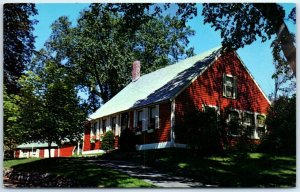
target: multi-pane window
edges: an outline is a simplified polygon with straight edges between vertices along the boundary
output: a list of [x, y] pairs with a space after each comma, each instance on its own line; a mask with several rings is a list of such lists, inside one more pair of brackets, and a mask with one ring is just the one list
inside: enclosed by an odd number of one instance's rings
[[261, 115], [257, 115], [256, 120], [257, 118], [257, 132], [258, 136], [260, 139], [264, 137], [266, 132], [265, 125], [265, 116]]
[[155, 107], [150, 107], [149, 110], [149, 129], [154, 129], [155, 127], [155, 120], [157, 111], [156, 113], [156, 107], [154, 106]]
[[103, 119], [102, 122], [102, 128], [103, 134], [106, 133], [106, 119]]
[[143, 112], [142, 110], [141, 110], [139, 111], [137, 111], [137, 124], [138, 130], [141, 130], [142, 128]]
[[223, 96], [226, 96], [224, 97], [235, 99], [237, 95], [237, 80], [236, 76], [234, 76], [223, 74]]
[[254, 135], [255, 130], [254, 119], [254, 115], [251, 113], [244, 113], [244, 125], [246, 129], [245, 130], [248, 137], [253, 137]]
[[112, 117], [111, 119], [112, 131], [114, 134], [115, 136], [116, 126], [116, 117]]

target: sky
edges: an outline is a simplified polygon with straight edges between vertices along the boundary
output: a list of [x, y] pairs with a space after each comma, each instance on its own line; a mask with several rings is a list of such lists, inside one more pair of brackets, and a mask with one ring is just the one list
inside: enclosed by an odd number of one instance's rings
[[[262, 89], [266, 96], [270, 95], [274, 90], [274, 81], [271, 77], [274, 72], [274, 68], [272, 58], [270, 45], [272, 41], [267, 41], [262, 44], [259, 39], [250, 45], [236, 51], [256, 81]], [[37, 50], [41, 49], [51, 34], [51, 29], [50, 27], [53, 22], [61, 16], [68, 16], [73, 25], [75, 25], [81, 11], [88, 8], [89, 4], [77, 3], [57, 3], [49, 4], [41, 3], [36, 6], [39, 14], [33, 17], [39, 21], [35, 27], [34, 34], [36, 38], [35, 46]], [[201, 4], [198, 4], [198, 16], [188, 22], [192, 29], [195, 30], [195, 35], [189, 38], [190, 42], [189, 46], [195, 48], [195, 55], [220, 45], [222, 40], [220, 36], [220, 32], [216, 31], [208, 24], [203, 25], [203, 18], [201, 15], [202, 8]], [[295, 5], [291, 3], [287, 4], [282, 4], [285, 10], [286, 10], [286, 16]], [[289, 30], [294, 33], [296, 32], [296, 26], [290, 21], [286, 20]]]

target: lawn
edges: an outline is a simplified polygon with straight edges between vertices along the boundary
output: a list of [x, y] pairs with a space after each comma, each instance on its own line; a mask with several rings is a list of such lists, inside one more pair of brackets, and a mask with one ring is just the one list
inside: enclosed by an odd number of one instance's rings
[[97, 187], [120, 188], [124, 188], [147, 187], [156, 187], [142, 180], [131, 177], [128, 175], [112, 170], [98, 166], [92, 163], [87, 162], [84, 158], [61, 158], [41, 159], [36, 159], [32, 159], [10, 160], [4, 161], [4, 168], [12, 168], [17, 171], [32, 172], [52, 173], [53, 174], [73, 179], [79, 182], [82, 186], [87, 187]]
[[216, 185], [220, 187], [296, 187], [296, 156], [270, 155], [259, 153], [249, 153], [245, 154], [233, 153], [219, 156], [201, 157], [195, 155], [186, 150], [172, 149], [174, 150], [159, 150], [155, 151], [151, 150], [147, 151], [126, 153], [117, 152], [105, 155], [101, 158], [130, 160], [142, 164], [154, 167], [160, 170], [174, 173], [174, 174], [192, 178], [209, 185]]

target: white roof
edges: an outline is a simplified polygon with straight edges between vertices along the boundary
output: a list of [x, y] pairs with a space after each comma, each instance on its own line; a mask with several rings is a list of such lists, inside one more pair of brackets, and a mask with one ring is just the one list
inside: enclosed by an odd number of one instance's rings
[[150, 73], [142, 76], [137, 80], [129, 84], [110, 100], [98, 109], [97, 111], [90, 115], [89, 119], [95, 119], [131, 109], [134, 108], [138, 108], [143, 106], [160, 102], [171, 98], [177, 93], [183, 89], [191, 80], [197, 76], [219, 55], [221, 46], [219, 46], [203, 53], [186, 59], [179, 62], [160, 69]]
[[[41, 148], [48, 147], [48, 143], [42, 143], [39, 142], [35, 143], [24, 143], [16, 147], [21, 149], [34, 148]], [[52, 147], [56, 147], [59, 146], [55, 143], [52, 143], [51, 146]]]

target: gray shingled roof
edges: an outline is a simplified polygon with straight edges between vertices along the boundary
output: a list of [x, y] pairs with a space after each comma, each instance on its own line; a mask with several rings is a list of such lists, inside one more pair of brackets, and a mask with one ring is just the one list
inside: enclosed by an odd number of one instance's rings
[[217, 47], [201, 54], [188, 58], [179, 62], [160, 69], [150, 73], [142, 76], [137, 80], [129, 84], [110, 100], [102, 106], [94, 113], [90, 115], [89, 119], [95, 119], [113, 114], [135, 108], [143, 107], [143, 106], [160, 102], [167, 100], [171, 98], [180, 91], [206, 68], [220, 53], [221, 47]]

